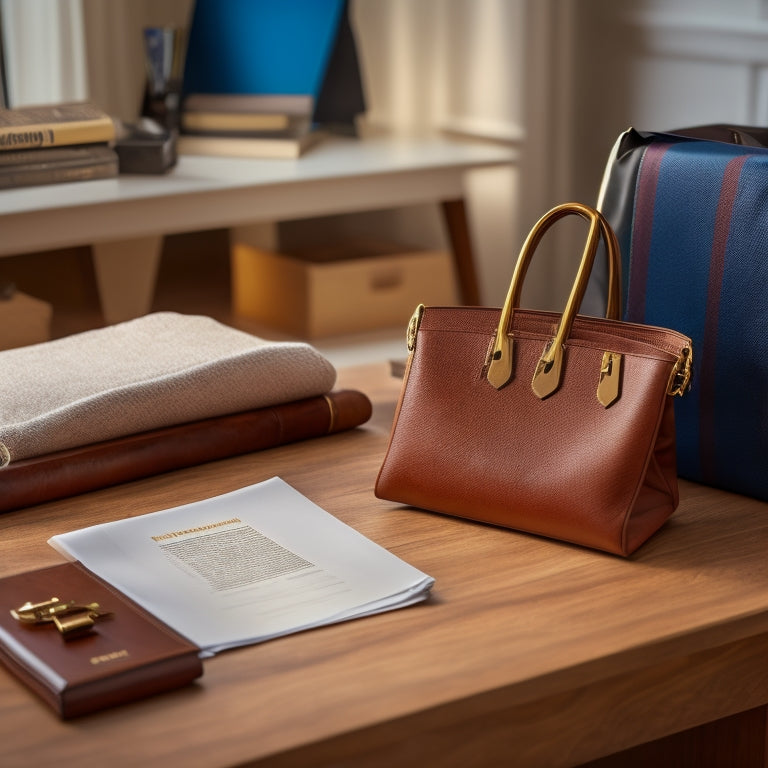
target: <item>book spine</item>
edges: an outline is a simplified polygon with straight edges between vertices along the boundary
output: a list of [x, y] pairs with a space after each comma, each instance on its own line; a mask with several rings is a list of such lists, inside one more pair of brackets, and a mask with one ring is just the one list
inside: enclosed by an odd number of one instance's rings
[[112, 178], [118, 175], [118, 164], [116, 156], [114, 160], [100, 162], [89, 165], [74, 166], [27, 168], [17, 166], [12, 169], [0, 169], [0, 189], [4, 189], [88, 180]]
[[183, 134], [178, 137], [177, 152], [181, 155], [192, 155], [253, 158], [260, 159], [270, 158], [293, 159], [298, 158], [317, 136], [310, 134], [304, 137], [290, 138], [243, 137]]
[[224, 132], [229, 131], [286, 131], [294, 124], [288, 115], [276, 113], [246, 114], [238, 113], [221, 113], [183, 112], [181, 116], [181, 127], [183, 131], [195, 132], [200, 131]]
[[240, 413], [155, 430], [13, 463], [0, 470], [0, 512], [13, 510], [177, 469], [351, 429], [367, 421], [371, 414], [371, 404], [366, 395], [355, 390], [338, 390], [328, 394]]
[[67, 145], [105, 142], [112, 141], [115, 137], [115, 127], [113, 122], [109, 117], [99, 119], [18, 126], [0, 126], [0, 151], [40, 148]]
[[45, 164], [57, 164], [68, 163], [81, 165], [114, 157], [114, 150], [105, 143], [97, 144], [75, 145], [37, 149], [28, 149], [0, 152], [0, 173], [6, 168], [11, 168], [19, 166], [26, 168], [31, 167], [40, 167]]
[[239, 112], [251, 114], [269, 112], [285, 113], [290, 115], [310, 117], [314, 109], [314, 98], [310, 95], [291, 94], [190, 94], [185, 97], [183, 104], [183, 110], [189, 112]]

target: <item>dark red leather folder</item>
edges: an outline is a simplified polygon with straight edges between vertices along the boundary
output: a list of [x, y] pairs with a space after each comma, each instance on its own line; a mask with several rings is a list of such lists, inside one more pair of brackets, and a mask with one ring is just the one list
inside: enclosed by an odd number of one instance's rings
[[[0, 578], [0, 660], [63, 718], [74, 717], [186, 685], [202, 675], [203, 670], [198, 648], [77, 563], [64, 563], [60, 565]], [[105, 616], [96, 620], [91, 630], [67, 640], [53, 623], [24, 623], [13, 617], [12, 612], [29, 602], [36, 603], [46, 601], [54, 597], [65, 602], [96, 603]]]

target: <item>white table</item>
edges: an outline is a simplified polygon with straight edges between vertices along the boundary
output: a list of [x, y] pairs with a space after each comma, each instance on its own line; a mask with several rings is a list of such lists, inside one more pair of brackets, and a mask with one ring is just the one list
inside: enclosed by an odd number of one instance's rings
[[297, 160], [258, 160], [234, 158], [182, 157], [174, 170], [163, 176], [122, 176], [112, 179], [0, 191], [0, 257], [77, 245], [91, 245], [105, 320], [110, 323], [147, 313], [151, 304], [163, 236], [168, 234], [357, 211], [391, 208], [430, 202], [441, 203], [465, 303], [478, 303], [478, 290], [464, 204], [464, 174], [471, 169], [514, 163], [517, 157], [515, 148], [437, 138], [385, 138], [355, 139], [334, 138], [325, 140]]

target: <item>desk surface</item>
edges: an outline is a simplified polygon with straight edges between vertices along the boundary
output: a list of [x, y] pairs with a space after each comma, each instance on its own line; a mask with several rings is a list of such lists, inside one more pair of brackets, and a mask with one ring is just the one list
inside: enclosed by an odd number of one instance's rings
[[189, 502], [278, 475], [332, 513], [436, 579], [434, 594], [427, 603], [224, 653], [205, 662], [204, 678], [191, 687], [70, 722], [63, 723], [4, 670], [0, 670], [0, 763], [11, 767], [61, 764], [126, 766], [317, 765], [485, 765], [572, 765], [768, 702], [768, 664], [764, 661], [768, 627], [768, 504], [682, 482], [680, 507], [667, 526], [628, 560], [526, 535], [400, 507], [374, 498], [372, 488], [386, 443], [399, 386], [383, 364], [341, 371], [340, 385], [363, 388], [375, 403], [371, 423], [351, 432], [180, 471], [78, 497], [0, 516], [0, 574], [6, 574], [60, 562], [46, 541], [54, 533]]
[[[170, 173], [158, 176], [125, 175], [110, 179], [0, 191], [0, 221], [3, 231], [0, 256], [102, 241], [116, 241], [152, 235], [232, 226], [255, 221], [274, 221], [462, 198], [462, 177], [467, 170], [512, 163], [517, 159], [516, 149], [504, 146], [438, 138], [377, 137], [362, 139], [326, 138], [297, 160], [254, 159], [184, 156]], [[40, 226], [41, 213], [45, 213], [45, 226]]]

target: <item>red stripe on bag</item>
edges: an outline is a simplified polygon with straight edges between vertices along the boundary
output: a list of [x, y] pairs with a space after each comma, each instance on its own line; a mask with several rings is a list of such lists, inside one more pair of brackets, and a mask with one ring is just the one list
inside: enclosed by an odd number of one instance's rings
[[659, 142], [650, 144], [645, 151], [638, 176], [632, 239], [628, 297], [626, 319], [631, 322], [645, 322], [645, 301], [657, 185], [662, 158], [672, 144]]
[[699, 389], [700, 425], [700, 459], [703, 479], [716, 478], [715, 435], [715, 400], [716, 360], [720, 299], [725, 268], [725, 260], [734, 203], [737, 194], [740, 175], [748, 156], [743, 154], [729, 161], [724, 171], [715, 217], [708, 282], [704, 331], [702, 342]]

